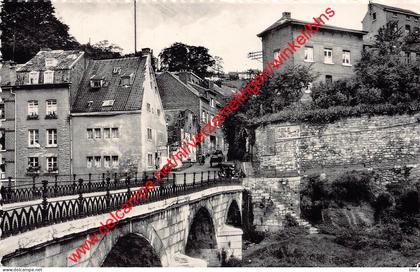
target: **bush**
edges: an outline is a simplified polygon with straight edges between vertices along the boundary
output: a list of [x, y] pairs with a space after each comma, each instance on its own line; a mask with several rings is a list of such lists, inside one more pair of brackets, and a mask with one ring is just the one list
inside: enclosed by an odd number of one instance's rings
[[347, 172], [340, 177], [335, 180], [332, 185], [332, 192], [333, 196], [338, 203], [345, 201], [354, 203], [359, 204], [363, 201], [371, 203], [374, 199], [373, 191], [371, 185], [372, 173], [364, 172], [353, 171], [351, 172]]
[[287, 213], [285, 216], [285, 227], [287, 228], [291, 227], [295, 227], [299, 226], [298, 222], [296, 220], [293, 216], [290, 215], [292, 214]]

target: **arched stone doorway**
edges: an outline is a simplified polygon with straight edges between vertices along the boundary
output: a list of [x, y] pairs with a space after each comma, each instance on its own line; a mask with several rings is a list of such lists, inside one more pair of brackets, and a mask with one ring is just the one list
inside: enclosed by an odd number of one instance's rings
[[229, 206], [228, 211], [226, 217], [226, 221], [224, 222], [228, 225], [232, 225], [231, 226], [240, 228], [242, 227], [241, 212], [237, 203], [236, 200], [233, 200]]
[[213, 221], [209, 212], [206, 208], [202, 207], [197, 211], [194, 217], [191, 224], [189, 232], [185, 249], [185, 254], [191, 257], [203, 259], [207, 260], [209, 266], [218, 266], [220, 262], [218, 254], [216, 237], [215, 228]]
[[131, 233], [123, 237], [119, 238], [116, 244], [112, 248], [102, 265], [102, 267], [161, 267], [162, 265], [160, 258], [150, 243], [143, 237], [139, 235]]

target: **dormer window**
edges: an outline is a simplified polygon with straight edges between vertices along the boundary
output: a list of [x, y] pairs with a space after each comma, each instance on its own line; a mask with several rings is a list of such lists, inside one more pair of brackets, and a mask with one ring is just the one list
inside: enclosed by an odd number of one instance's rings
[[50, 67], [55, 67], [58, 63], [57, 59], [53, 58], [46, 58], [45, 61], [45, 65], [47, 68]]
[[46, 84], [53, 83], [54, 81], [54, 71], [50, 70], [48, 70], [44, 72], [44, 84]]
[[113, 106], [114, 102], [114, 100], [104, 100], [102, 104], [102, 107]]
[[102, 77], [98, 77], [95, 75], [91, 77], [90, 82], [91, 88], [96, 89], [101, 88], [103, 86], [104, 82], [104, 78]]
[[130, 74], [125, 74], [121, 76], [121, 85], [124, 86], [129, 86], [133, 84], [134, 78], [134, 74], [132, 73]]
[[31, 71], [29, 74], [29, 84], [38, 84], [39, 80], [39, 72], [37, 71]]
[[93, 104], [93, 101], [88, 101], [87, 106], [89, 108], [91, 108]]
[[121, 71], [121, 67], [114, 67], [113, 70], [113, 74], [119, 74]]

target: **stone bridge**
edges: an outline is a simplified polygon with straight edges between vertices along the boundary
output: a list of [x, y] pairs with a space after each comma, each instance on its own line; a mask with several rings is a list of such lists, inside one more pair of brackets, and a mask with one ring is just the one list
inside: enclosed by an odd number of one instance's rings
[[[148, 202], [134, 207], [106, 236], [99, 236], [98, 229], [109, 217], [109, 213], [126, 200], [125, 192], [111, 195], [108, 190], [106, 195], [96, 196], [97, 202], [87, 198], [66, 199], [67, 203], [56, 207], [67, 207], [67, 213], [57, 213], [52, 203], [44, 203], [37, 204], [45, 210], [38, 213], [36, 208], [32, 209], [35, 218], [21, 222], [25, 216], [18, 216], [16, 210], [6, 218], [4, 211], [0, 223], [4, 233], [11, 233], [0, 241], [0, 259], [2, 265], [17, 267], [28, 266], [32, 267], [123, 266], [219, 266], [222, 256], [242, 258], [242, 231], [240, 227], [242, 219], [242, 194], [243, 188], [241, 181], [229, 182], [214, 178], [206, 183], [178, 185], [174, 183], [170, 188], [155, 188]], [[100, 240], [88, 250], [76, 263], [68, 259], [94, 232]], [[101, 209], [90, 207], [94, 204], [108, 206], [107, 212], [97, 212]], [[72, 214], [71, 220], [57, 220], [56, 216], [62, 217]], [[70, 213], [72, 202], [75, 206]], [[19, 213], [28, 215], [30, 211], [24, 212]], [[46, 223], [37, 225], [37, 221]], [[85, 216], [74, 216], [80, 213]], [[108, 201], [101, 202], [104, 197]]]

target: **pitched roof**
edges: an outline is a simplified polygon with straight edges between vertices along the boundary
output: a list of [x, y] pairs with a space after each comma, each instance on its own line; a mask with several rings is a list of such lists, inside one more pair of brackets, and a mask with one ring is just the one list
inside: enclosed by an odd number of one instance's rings
[[[80, 51], [74, 50], [41, 50], [30, 60], [23, 65], [17, 72], [37, 71], [50, 70], [61, 70], [70, 69], [77, 59], [81, 57], [84, 53]], [[56, 62], [54, 66], [46, 67], [46, 59], [50, 59], [55, 60], [52, 62]]]
[[[299, 25], [304, 26], [307, 24], [311, 24], [314, 22], [309, 22], [295, 19], [291, 18], [290, 19], [282, 18], [278, 20], [273, 24], [257, 35], [258, 37], [262, 37], [263, 36], [267, 33], [278, 28], [281, 28], [290, 25]], [[345, 28], [329, 25], [324, 25], [323, 24], [322, 29], [324, 29], [342, 32], [347, 32], [356, 34], [360, 35], [364, 35], [369, 32], [360, 30]]]
[[413, 11], [396, 7], [386, 5], [377, 3], [371, 3], [371, 4], [381, 8], [385, 10], [386, 10], [399, 13], [409, 14], [413, 15], [420, 16], [420, 14], [417, 13]]
[[[72, 113], [93, 112], [103, 112], [122, 111], [141, 110], [143, 95], [143, 85], [145, 78], [145, 74], [147, 62], [147, 55], [140, 57], [134, 57], [114, 59], [96, 60], [91, 60], [85, 72], [82, 81], [79, 87], [75, 101], [72, 107]], [[125, 86], [121, 85], [121, 76], [125, 74], [133, 73], [133, 81], [131, 85]], [[104, 78], [104, 85], [96, 89], [91, 88], [90, 82], [92, 77], [96, 79]], [[113, 105], [102, 107], [104, 100], [114, 100]], [[114, 67], [120, 67], [120, 73], [114, 73]]]

